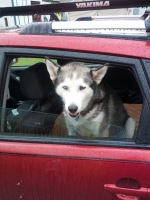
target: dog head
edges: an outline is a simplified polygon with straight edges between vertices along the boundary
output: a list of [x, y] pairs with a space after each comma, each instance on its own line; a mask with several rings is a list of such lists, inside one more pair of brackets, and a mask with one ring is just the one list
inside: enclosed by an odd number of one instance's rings
[[72, 116], [70, 117], [75, 117], [79, 115], [79, 113], [86, 109], [87, 106], [92, 98], [94, 93], [93, 88], [92, 89], [93, 84], [99, 84], [105, 75], [108, 67], [107, 64], [100, 68], [99, 69], [95, 68], [89, 69], [84, 63], [76, 62], [71, 62], [61, 67], [53, 63], [48, 59], [46, 57], [46, 65], [51, 79], [55, 85], [56, 91], [57, 94], [61, 97], [64, 104], [64, 110], [66, 114]]

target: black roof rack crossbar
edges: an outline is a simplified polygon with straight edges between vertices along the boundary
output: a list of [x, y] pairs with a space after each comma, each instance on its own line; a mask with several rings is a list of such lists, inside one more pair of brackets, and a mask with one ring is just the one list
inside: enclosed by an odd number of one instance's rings
[[106, 0], [102, 0], [98, 1], [83, 1], [79, 2], [59, 3], [51, 4], [37, 5], [27, 6], [7, 7], [1, 7], [0, 10], [0, 17], [7, 16], [19, 15], [23, 16], [23, 15], [42, 14], [50, 14], [50, 12], [63, 12], [80, 11], [93, 10], [108, 9], [125, 8], [142, 7], [146, 7], [150, 6], [150, 0]]

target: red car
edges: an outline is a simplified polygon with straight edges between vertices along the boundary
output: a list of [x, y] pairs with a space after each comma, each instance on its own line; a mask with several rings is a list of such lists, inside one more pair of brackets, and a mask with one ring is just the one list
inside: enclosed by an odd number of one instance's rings
[[[0, 102], [1, 106], [0, 139], [0, 200], [14, 200], [18, 199], [31, 200], [119, 200], [146, 200], [150, 199], [150, 18], [147, 12], [143, 18], [124, 18], [118, 17], [117, 19], [109, 18], [103, 18], [97, 19], [96, 23], [91, 17], [91, 21], [61, 22], [41, 22], [28, 25], [19, 31], [3, 33], [0, 34]], [[133, 138], [121, 138], [117, 137], [96, 139], [94, 138], [68, 137], [62, 113], [63, 106], [60, 97], [55, 93], [53, 85], [46, 69], [44, 60], [46, 56], [54, 62], [61, 65], [69, 61], [78, 61], [83, 62], [90, 67], [95, 67], [106, 62], [110, 64], [110, 68], [105, 78], [121, 98], [127, 111], [136, 120], [136, 130]], [[110, 27], [114, 20], [119, 21], [114, 28]], [[39, 10], [28, 10], [25, 14], [30, 11], [41, 14]], [[126, 21], [128, 25], [128, 28], [123, 28]], [[93, 28], [93, 24], [99, 27]], [[117, 127], [120, 131], [123, 127]], [[135, 24], [138, 20], [138, 26]]]

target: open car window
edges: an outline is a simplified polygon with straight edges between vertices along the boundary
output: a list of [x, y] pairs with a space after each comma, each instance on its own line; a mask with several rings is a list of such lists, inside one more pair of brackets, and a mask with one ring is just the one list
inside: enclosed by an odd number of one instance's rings
[[[92, 62], [66, 60], [60, 58], [58, 59], [48, 58], [54, 65], [63, 67], [73, 62], [73, 64], [86, 66], [93, 74], [89, 79], [89, 77], [82, 76], [82, 72], [78, 72], [78, 76], [76, 78], [74, 87], [78, 87], [72, 92], [71, 83], [67, 83], [65, 79], [71, 76], [71, 67], [74, 69], [75, 66], [70, 66], [70, 75], [65, 75], [56, 83], [52, 80], [45, 63], [45, 58], [18, 58], [16, 62], [12, 64], [8, 87], [8, 96], [6, 101], [6, 105], [4, 119], [2, 126], [5, 135], [26, 137], [30, 136], [35, 138], [40, 137], [41, 139], [45, 137], [52, 138], [64, 138], [92, 140], [115, 140], [126, 141], [133, 140], [138, 130], [143, 102], [143, 98], [132, 67], [115, 64], [110, 64], [101, 82], [97, 83], [93, 86], [91, 81], [95, 73], [98, 69], [103, 67], [104, 63], [102, 62]], [[68, 107], [74, 103], [82, 103], [83, 108], [86, 104], [89, 106], [90, 102], [86, 103], [87, 99], [95, 96], [98, 91], [100, 93], [99, 102], [95, 101], [89, 109], [89, 111], [84, 108], [80, 112], [77, 116], [70, 116], [71, 114], [66, 113], [65, 106], [69, 101]], [[61, 95], [57, 90], [59, 83], [61, 86]], [[106, 87], [101, 86], [98, 90], [93, 87], [106, 84]], [[77, 94], [73, 98], [69, 97], [74, 95], [74, 93]], [[113, 96], [108, 96], [113, 92]], [[84, 99], [83, 95], [87, 95]], [[82, 102], [82, 97], [84, 102]]]

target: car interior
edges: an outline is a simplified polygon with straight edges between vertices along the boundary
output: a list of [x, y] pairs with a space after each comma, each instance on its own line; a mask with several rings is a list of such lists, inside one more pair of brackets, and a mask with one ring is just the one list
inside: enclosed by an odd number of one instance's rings
[[[38, 62], [32, 65], [22, 66], [18, 66], [12, 65], [9, 83], [9, 87], [7, 100], [6, 105], [7, 110], [5, 116], [5, 132], [15, 133], [19, 134], [38, 135], [48, 135], [58, 137], [62, 136], [67, 138], [67, 131], [62, 113], [63, 109], [63, 105], [60, 97], [56, 94], [54, 86], [47, 71], [46, 66], [44, 62]], [[104, 78], [104, 81], [107, 81], [111, 86], [118, 94], [122, 100], [125, 107], [129, 115], [135, 119], [136, 123], [136, 128], [138, 128], [139, 121], [142, 108], [142, 101], [143, 101], [141, 92], [135, 76], [130, 67], [124, 66], [113, 63], [110, 66]], [[62, 59], [57, 59], [57, 63], [62, 65], [69, 61]], [[87, 63], [87, 66], [92, 67], [97, 67], [97, 63]]]

